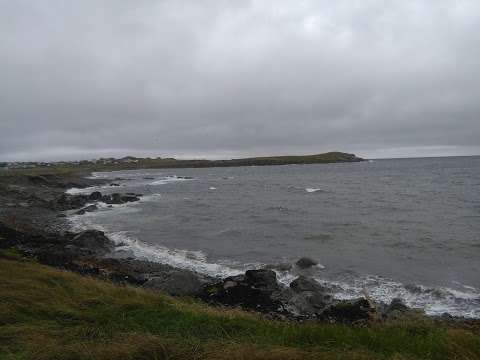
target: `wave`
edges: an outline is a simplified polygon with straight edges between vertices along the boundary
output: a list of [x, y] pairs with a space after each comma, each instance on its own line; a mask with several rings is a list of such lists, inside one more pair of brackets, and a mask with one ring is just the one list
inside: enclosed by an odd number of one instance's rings
[[[379, 276], [360, 276], [356, 274], [350, 274], [349, 279], [340, 281], [326, 280], [322, 275], [323, 266], [314, 269], [314, 274], [310, 274], [319, 282], [330, 289], [334, 298], [346, 300], [362, 297], [365, 291], [377, 302], [389, 303], [395, 298], [402, 298], [409, 307], [424, 309], [428, 315], [441, 315], [445, 313], [455, 316], [461, 316], [469, 318], [480, 318], [480, 290], [470, 286], [460, 284], [461, 290], [444, 287], [428, 287], [421, 285], [407, 285]], [[207, 255], [200, 251], [177, 249], [172, 249], [159, 245], [148, 244], [125, 231], [112, 231], [95, 222], [95, 213], [91, 213], [87, 216], [70, 216], [68, 219], [74, 231], [80, 231], [93, 228], [102, 231], [117, 244], [116, 251], [131, 254], [131, 256], [139, 259], [156, 262], [179, 268], [186, 269], [214, 277], [225, 277], [241, 274], [247, 269], [262, 268], [267, 264], [259, 263], [253, 263], [245, 264], [230, 262], [226, 260], [214, 262], [208, 261]], [[293, 269], [288, 271], [276, 270], [278, 280], [286, 287], [299, 275], [298, 270]]]
[[92, 186], [84, 188], [71, 188], [67, 190], [66, 191], [67, 194], [71, 195], [88, 194], [94, 191], [98, 191], [112, 189], [117, 189], [123, 185], [101, 185], [99, 186]]
[[321, 192], [323, 192], [323, 190], [318, 188], [305, 188], [305, 191], [309, 193]]
[[194, 180], [194, 178], [186, 177], [181, 177], [174, 175], [170, 176], [167, 176], [159, 180], [154, 181], [149, 183], [149, 185], [155, 186], [158, 185], [162, 185], [174, 182], [178, 182], [185, 181]]
[[421, 285], [406, 285], [392, 280], [377, 276], [365, 276], [358, 277], [352, 282], [323, 281], [319, 278], [315, 279], [327, 286], [333, 286], [336, 290], [333, 295], [339, 299], [353, 299], [363, 295], [361, 294], [366, 291], [371, 298], [379, 302], [389, 303], [395, 298], [401, 298], [409, 307], [423, 309], [427, 315], [441, 315], [445, 313], [455, 316], [461, 316], [469, 318], [480, 318], [480, 294], [479, 290], [469, 286], [463, 286], [463, 290], [457, 290], [445, 287], [428, 287]]
[[135, 258], [169, 265], [175, 267], [189, 270], [214, 277], [224, 277], [237, 275], [243, 272], [243, 269], [237, 269], [218, 263], [214, 263], [208, 262], [205, 254], [200, 251], [196, 251], [177, 249], [170, 249], [164, 246], [147, 244], [141, 241], [127, 232], [122, 231], [118, 232], [112, 232], [103, 226], [88, 220], [88, 218], [70, 217], [69, 219], [71, 226], [74, 231], [82, 231], [88, 229], [94, 229], [102, 231], [117, 245], [116, 251], [131, 253]]

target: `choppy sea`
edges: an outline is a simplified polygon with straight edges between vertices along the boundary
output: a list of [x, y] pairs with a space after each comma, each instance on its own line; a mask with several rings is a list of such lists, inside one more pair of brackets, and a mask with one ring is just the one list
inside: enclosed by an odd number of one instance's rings
[[[103, 186], [85, 189], [69, 189], [70, 194], [100, 190], [104, 193], [131, 192], [143, 194], [142, 201], [110, 207], [103, 205], [97, 212], [68, 216], [75, 229], [96, 228], [103, 230], [119, 245], [117, 253], [156, 261], [213, 275], [226, 276], [269, 264], [292, 263], [302, 256], [309, 256], [322, 264], [311, 271], [311, 276], [333, 288], [337, 298], [355, 298], [365, 291], [374, 299], [387, 302], [396, 297], [402, 297], [408, 305], [423, 308], [429, 314], [449, 313], [453, 315], [480, 318], [480, 157], [377, 160], [355, 163], [222, 168], [143, 170], [94, 173], [92, 177], [109, 179], [120, 186]], [[278, 278], [287, 285], [297, 274], [292, 271], [278, 271]]]

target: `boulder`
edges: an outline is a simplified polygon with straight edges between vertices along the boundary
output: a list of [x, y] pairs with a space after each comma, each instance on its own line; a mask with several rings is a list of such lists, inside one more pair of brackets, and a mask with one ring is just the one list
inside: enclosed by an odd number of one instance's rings
[[121, 197], [121, 201], [124, 203], [129, 202], [133, 202], [138, 201], [141, 199], [135, 194], [127, 194], [122, 196]]
[[93, 205], [90, 205], [82, 209], [85, 210], [87, 212], [92, 212], [98, 210], [98, 207], [96, 205], [92, 204]]
[[318, 265], [318, 262], [315, 261], [310, 258], [306, 257], [301, 257], [296, 263], [297, 267], [298, 267], [301, 269], [305, 269]]
[[269, 264], [264, 267], [264, 269], [272, 270], [285, 271], [290, 271], [292, 268], [292, 264], [288, 263], [279, 263], [275, 264]]
[[86, 213], [87, 212], [92, 212], [98, 210], [98, 207], [95, 205], [93, 204], [81, 209], [74, 214], [81, 215], [82, 215]]
[[245, 281], [251, 286], [255, 288], [269, 290], [276, 290], [279, 286], [277, 281], [276, 274], [274, 271], [266, 269], [260, 269], [258, 270], [247, 270], [245, 273]]
[[264, 269], [260, 270], [249, 270], [244, 275], [240, 275], [229, 277], [220, 282], [205, 286], [200, 297], [207, 302], [235, 306], [240, 306], [244, 308], [264, 312], [276, 312], [283, 308], [281, 297], [282, 290], [277, 282], [275, 272], [269, 270]]
[[126, 194], [114, 193], [110, 195], [103, 195], [101, 199], [104, 202], [108, 204], [123, 204], [129, 202], [139, 201], [140, 199], [138, 195], [139, 194]]
[[328, 289], [316, 281], [312, 279], [301, 276], [290, 283], [290, 288], [294, 294], [287, 301], [287, 303], [294, 313], [307, 314], [317, 314], [319, 313], [333, 302], [333, 297], [328, 293]]
[[409, 310], [410, 308], [406, 305], [402, 299], [398, 298], [394, 298], [391, 302], [387, 309], [387, 312], [405, 312]]
[[72, 244], [80, 248], [84, 248], [90, 251], [94, 254], [99, 255], [103, 255], [113, 250], [114, 244], [102, 231], [94, 230], [86, 230], [76, 235], [72, 240]]
[[101, 200], [102, 196], [101, 192], [97, 191], [93, 192], [89, 195], [89, 200], [93, 201], [97, 201]]
[[85, 195], [74, 195], [64, 194], [58, 198], [56, 202], [56, 203], [60, 208], [61, 209], [66, 210], [80, 208], [86, 205], [86, 203], [90, 201], [89, 196]]
[[341, 301], [335, 304], [329, 306], [320, 314], [320, 318], [333, 323], [352, 324], [366, 324], [372, 318], [376, 317], [376, 309], [373, 307], [371, 302], [366, 299], [359, 299], [355, 300], [351, 300]]
[[407, 306], [402, 299], [398, 298], [394, 298], [389, 305], [384, 304], [380, 304], [380, 310], [384, 318], [393, 319], [398, 319], [410, 315], [418, 313], [420, 309], [412, 309]]
[[162, 276], [154, 277], [150, 278], [142, 287], [155, 291], [165, 292], [174, 296], [196, 296], [201, 293], [203, 285], [202, 281], [193, 272], [179, 270], [175, 270]]
[[313, 279], [305, 277], [306, 276], [300, 276], [294, 280], [290, 283], [290, 288], [294, 291], [298, 293], [310, 291], [308, 292], [322, 292], [322, 293], [327, 291], [327, 289], [318, 282]]

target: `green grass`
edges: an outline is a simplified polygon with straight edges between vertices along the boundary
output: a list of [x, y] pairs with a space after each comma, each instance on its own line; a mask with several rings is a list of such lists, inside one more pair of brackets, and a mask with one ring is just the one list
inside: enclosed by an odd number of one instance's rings
[[128, 287], [122, 287], [32, 263], [15, 260], [17, 254], [9, 254], [9, 259], [0, 257], [0, 359], [91, 359], [95, 360], [114, 359], [366, 359], [480, 359], [480, 339], [473, 331], [441, 328], [425, 320], [399, 322], [362, 328], [321, 324], [297, 324], [267, 320], [256, 315], [234, 310], [220, 310], [186, 299], [181, 300]]

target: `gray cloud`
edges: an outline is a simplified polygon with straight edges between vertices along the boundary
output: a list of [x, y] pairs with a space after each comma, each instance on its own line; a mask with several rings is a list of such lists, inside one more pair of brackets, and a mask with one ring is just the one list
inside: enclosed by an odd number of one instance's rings
[[88, 1], [0, 1], [0, 160], [86, 158], [115, 155], [137, 155], [193, 157], [223, 157], [293, 153], [312, 153], [332, 150], [351, 151], [367, 157], [390, 156], [480, 154], [480, 27], [480, 3], [476, 1], [336, 1]]

